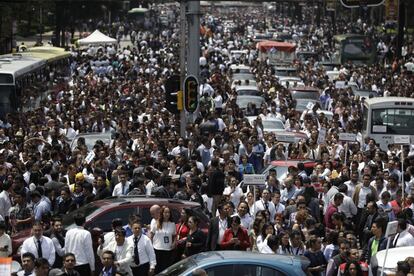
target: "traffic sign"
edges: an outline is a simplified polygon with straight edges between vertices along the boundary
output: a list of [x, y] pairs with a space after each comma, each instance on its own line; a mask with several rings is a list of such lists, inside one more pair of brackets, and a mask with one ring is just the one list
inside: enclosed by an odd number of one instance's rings
[[266, 175], [262, 174], [244, 174], [243, 177], [243, 181], [245, 185], [265, 185], [266, 179]]
[[199, 87], [199, 83], [196, 77], [192, 75], [190, 75], [185, 79], [184, 84], [184, 106], [186, 111], [192, 113], [196, 111], [198, 106], [198, 97], [199, 93], [198, 92]]
[[339, 140], [342, 141], [354, 142], [356, 139], [356, 134], [352, 133], [339, 133]]
[[383, 4], [385, 0], [340, 0], [342, 5], [345, 7], [350, 8], [369, 7], [379, 6]]

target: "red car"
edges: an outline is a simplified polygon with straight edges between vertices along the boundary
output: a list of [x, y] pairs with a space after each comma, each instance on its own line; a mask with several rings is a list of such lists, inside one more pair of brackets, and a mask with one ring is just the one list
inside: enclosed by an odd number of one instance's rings
[[[129, 215], [134, 214], [140, 215], [143, 225], [150, 225], [151, 217], [149, 210], [152, 205], [157, 204], [161, 206], [166, 206], [170, 208], [173, 221], [178, 222], [182, 210], [187, 208], [191, 210], [193, 214], [200, 219], [199, 228], [206, 232], [208, 231], [209, 218], [203, 211], [199, 203], [165, 198], [160, 198], [140, 196], [124, 196], [120, 197], [112, 197], [107, 199], [95, 201], [80, 208], [73, 212], [83, 212], [86, 216], [86, 221], [85, 228], [90, 230], [92, 234], [94, 242], [95, 243], [101, 234], [112, 231], [111, 226], [112, 219], [121, 218], [125, 226], [128, 222]], [[12, 236], [13, 256], [18, 258], [18, 249], [27, 238], [31, 236], [31, 231], [28, 229]], [[63, 216], [63, 227], [67, 230], [75, 227], [73, 213]]]

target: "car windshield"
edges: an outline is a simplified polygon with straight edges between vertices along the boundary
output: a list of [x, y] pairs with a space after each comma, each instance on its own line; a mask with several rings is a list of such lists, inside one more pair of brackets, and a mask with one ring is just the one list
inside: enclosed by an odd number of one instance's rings
[[191, 258], [187, 258], [187, 259], [182, 260], [166, 269], [159, 274], [157, 275], [174, 276], [178, 276], [185, 272], [186, 271], [196, 266], [196, 264]]
[[240, 95], [255, 96], [259, 95], [259, 91], [257, 90], [237, 90], [237, 94]]
[[264, 130], [269, 129], [279, 129], [284, 130], [284, 126], [282, 122], [281, 121], [271, 120], [263, 120], [262, 122]]
[[256, 108], [260, 108], [261, 104], [266, 101], [264, 99], [264, 98], [259, 97], [255, 98], [249, 97], [237, 97], [236, 102], [239, 107], [239, 108], [243, 109], [247, 108], [247, 107], [249, 103], [254, 104]]
[[319, 97], [318, 93], [314, 92], [297, 91], [293, 91], [292, 96], [293, 99], [311, 99], [318, 100], [319, 98]]
[[[85, 215], [86, 218], [91, 215], [95, 212], [99, 210], [100, 206], [93, 203], [89, 203], [77, 209], [77, 212], [79, 212]], [[74, 218], [73, 214], [66, 214], [68, 215], [64, 215], [62, 221], [63, 227], [66, 229], [71, 229], [74, 224]]]

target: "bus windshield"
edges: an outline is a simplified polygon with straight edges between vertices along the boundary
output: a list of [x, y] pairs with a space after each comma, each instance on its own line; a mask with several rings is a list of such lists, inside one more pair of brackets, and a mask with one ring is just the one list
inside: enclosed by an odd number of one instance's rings
[[14, 111], [13, 94], [14, 96], [14, 86], [10, 85], [0, 85], [0, 117], [4, 117], [7, 113]]
[[414, 135], [414, 120], [412, 119], [414, 116], [414, 110], [410, 109], [386, 108], [382, 109], [374, 109], [372, 112], [372, 133], [391, 134], [410, 135]]
[[344, 42], [343, 49], [343, 53], [344, 55], [348, 55], [350, 57], [368, 59], [372, 51], [372, 47], [367, 37], [364, 39], [360, 38], [358, 39], [349, 39]]

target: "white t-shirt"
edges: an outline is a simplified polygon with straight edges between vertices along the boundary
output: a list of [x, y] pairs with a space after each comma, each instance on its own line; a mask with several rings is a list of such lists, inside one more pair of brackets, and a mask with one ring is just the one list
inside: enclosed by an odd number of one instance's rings
[[234, 205], [237, 208], [239, 204], [241, 196], [243, 195], [243, 192], [241, 188], [237, 186], [235, 188], [233, 192], [233, 189], [229, 186], [225, 188], [223, 192], [223, 195], [227, 195], [230, 194], [230, 200]]
[[161, 229], [158, 229], [157, 224], [153, 225], [151, 225], [151, 232], [154, 234], [153, 239], [153, 245], [154, 249], [159, 250], [164, 250], [168, 251], [172, 249], [172, 244], [173, 238], [176, 234], [176, 228], [174, 223], [172, 222], [163, 222], [162, 227]]

